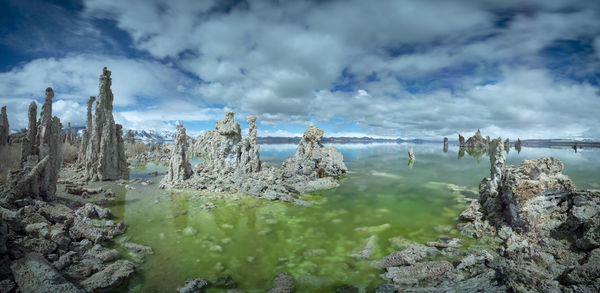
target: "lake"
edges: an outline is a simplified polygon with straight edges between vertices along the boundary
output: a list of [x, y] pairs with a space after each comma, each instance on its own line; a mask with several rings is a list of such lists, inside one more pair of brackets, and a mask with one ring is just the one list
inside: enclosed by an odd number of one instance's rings
[[[132, 191], [117, 185], [111, 186], [119, 196], [107, 205], [118, 220], [123, 220], [128, 226], [127, 232], [111, 244], [126, 258], [133, 259], [117, 244], [124, 239], [152, 247], [155, 254], [147, 256], [145, 262], [137, 264], [137, 274], [120, 290], [126, 292], [173, 292], [189, 277], [200, 277], [214, 283], [221, 276], [228, 275], [236, 282], [239, 289], [249, 292], [264, 292], [271, 287], [273, 278], [280, 272], [287, 272], [295, 278], [298, 292], [331, 292], [343, 285], [355, 285], [365, 287], [369, 293], [383, 282], [378, 276], [384, 271], [374, 268], [371, 263], [396, 250], [398, 240], [407, 239], [423, 243], [442, 236], [463, 237], [456, 228], [457, 217], [467, 206], [465, 198], [477, 198], [478, 185], [482, 178], [489, 176], [489, 158], [484, 154], [465, 155], [459, 159], [459, 147], [451, 146], [447, 153], [442, 151], [442, 144], [338, 144], [334, 146], [343, 153], [349, 172], [336, 189], [317, 192], [300, 197], [314, 204], [309, 207], [294, 206], [284, 202], [273, 202], [242, 195], [203, 194], [195, 191], [183, 192], [160, 190], [156, 187], [162, 176], [152, 178], [147, 174], [153, 171], [166, 172], [166, 166], [151, 163], [131, 170], [131, 178], [141, 177], [153, 179], [154, 185], [135, 184]], [[570, 148], [523, 148], [519, 154], [512, 148], [507, 155], [507, 164], [518, 165], [521, 160], [552, 156], [560, 159], [565, 165], [564, 173], [570, 176], [579, 189], [599, 189], [600, 149], [583, 149], [576, 152]], [[280, 166], [282, 161], [294, 153], [296, 145], [288, 144], [261, 145], [261, 159], [273, 166]], [[356, 255], [371, 238], [375, 245], [369, 260], [362, 259]], [[409, 167], [407, 152], [411, 146], [414, 150], [417, 160]], [[485, 245], [474, 240], [464, 239], [465, 249], [472, 245]], [[204, 292], [220, 292], [224, 290], [212, 288]], [[208, 210], [207, 202], [217, 206]]]

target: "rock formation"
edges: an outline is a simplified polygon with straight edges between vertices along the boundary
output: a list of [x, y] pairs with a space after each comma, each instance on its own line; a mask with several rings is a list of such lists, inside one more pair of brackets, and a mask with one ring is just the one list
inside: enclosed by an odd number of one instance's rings
[[506, 140], [504, 142], [504, 148], [508, 153], [508, 151], [510, 148], [510, 141], [507, 137]]
[[345, 175], [347, 168], [344, 163], [342, 154], [333, 147], [326, 148], [320, 143], [323, 135], [323, 130], [315, 126], [310, 126], [305, 132], [298, 146], [295, 154], [291, 157], [285, 160], [282, 165], [283, 174], [287, 177], [291, 177], [295, 175], [304, 175], [313, 178], [319, 178], [327, 176], [338, 177]]
[[175, 144], [175, 148], [170, 160], [169, 165], [168, 172], [164, 180], [171, 182], [175, 182], [179, 181], [186, 180], [190, 177], [192, 173], [192, 169], [190, 164], [188, 160], [187, 151], [188, 146], [187, 141], [186, 129], [180, 123], [177, 127], [177, 132], [174, 139]]
[[87, 102], [87, 109], [86, 128], [82, 132], [82, 137], [79, 149], [77, 163], [80, 167], [85, 165], [87, 151], [89, 143], [89, 140], [92, 129], [92, 123], [93, 119], [92, 112], [92, 106], [95, 101], [95, 97], [91, 95]]
[[6, 111], [6, 106], [3, 106], [1, 110], [0, 117], [0, 146], [8, 144], [9, 138], [9, 124]]
[[443, 144], [444, 142], [443, 146], [444, 144], [443, 148], [444, 152], [447, 152], [448, 150], [448, 138], [446, 137], [444, 137], [444, 141]]
[[[207, 131], [197, 138], [195, 148], [205, 160], [195, 166], [192, 176], [188, 180], [183, 179], [173, 180], [167, 177], [162, 181], [160, 187], [187, 188], [221, 192], [241, 192], [271, 200], [277, 199], [302, 204], [307, 203], [296, 199], [291, 195], [322, 189], [337, 187], [338, 183], [334, 179], [343, 175], [348, 171], [343, 161], [343, 156], [332, 147], [326, 148], [321, 144], [322, 130], [313, 126], [305, 132], [295, 154], [284, 162], [281, 169], [271, 167], [261, 162], [259, 156], [259, 146], [256, 140], [256, 118], [251, 116], [246, 119], [249, 125], [249, 136], [242, 138], [239, 124], [234, 121], [234, 112], [228, 112], [223, 120], [216, 122], [215, 130]], [[177, 152], [173, 152], [172, 158], [179, 162], [181, 155]]]
[[247, 116], [247, 122], [249, 126], [249, 135], [247, 138], [243, 138], [241, 142], [241, 150], [239, 166], [239, 170], [244, 173], [248, 173], [257, 172], [261, 170], [261, 163], [259, 155], [259, 147], [257, 143], [257, 135], [256, 116]]
[[111, 72], [105, 67], [99, 79], [99, 89], [91, 131], [85, 157], [85, 169], [89, 180], [94, 181], [98, 181], [122, 179], [128, 179], [129, 175], [127, 161], [125, 156], [121, 125], [115, 124], [112, 112], [113, 94], [111, 90]]
[[522, 145], [522, 143], [519, 138], [518, 138], [514, 145], [515, 149], [520, 153]]
[[459, 147], [462, 147], [460, 148], [464, 147], [465, 141], [464, 137], [460, 134], [458, 134], [459, 140]]
[[129, 129], [126, 134], [124, 140], [125, 143], [134, 144], [135, 142], [135, 137], [131, 129]]
[[[32, 140], [37, 143], [33, 146], [29, 145], [29, 138], [25, 139], [26, 145], [22, 150], [22, 154], [26, 155], [22, 163], [22, 169], [10, 171], [8, 178], [8, 188], [3, 200], [3, 204], [12, 204], [17, 200], [27, 196], [41, 197], [46, 200], [50, 199], [55, 195], [58, 175], [62, 165], [62, 141], [60, 136], [62, 126], [58, 117], [52, 118], [52, 99], [54, 94], [51, 88], [47, 88], [45, 99], [40, 117], [39, 129], [35, 130], [37, 137]], [[35, 120], [35, 107], [30, 107], [30, 119]], [[34, 134], [33, 128], [29, 134]]]
[[479, 129], [478, 129], [476, 133], [471, 137], [463, 144], [461, 144], [461, 147], [477, 149], [483, 149], [488, 147], [488, 144], [486, 140], [482, 136]]
[[[454, 292], [478, 291], [489, 292], [597, 292], [600, 287], [600, 192], [576, 190], [570, 179], [561, 173], [564, 164], [554, 158], [545, 158], [523, 161], [519, 167], [505, 165], [503, 138], [496, 138], [490, 144], [490, 177], [481, 181], [479, 190], [480, 200], [473, 200], [469, 206], [459, 217], [463, 222], [459, 224], [462, 234], [500, 243], [495, 251], [474, 249], [462, 252], [443, 248], [439, 251], [426, 250], [420, 243], [396, 252], [375, 263], [388, 270], [382, 277], [390, 283], [380, 286], [377, 292], [391, 292], [404, 291], [427, 292], [431, 291]], [[446, 260], [421, 261], [425, 256], [446, 255], [452, 259], [460, 258], [453, 264]]]
[[414, 161], [415, 159], [415, 157], [414, 152], [412, 148], [411, 147], [408, 151], [409, 162], [410, 161]]

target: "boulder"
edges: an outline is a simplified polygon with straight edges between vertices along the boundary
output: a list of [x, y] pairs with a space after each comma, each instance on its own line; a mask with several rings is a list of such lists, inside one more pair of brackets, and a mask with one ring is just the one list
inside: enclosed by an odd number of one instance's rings
[[281, 272], [274, 278], [273, 283], [273, 287], [267, 292], [270, 293], [290, 293], [294, 292], [295, 288], [295, 282], [293, 278], [285, 272]]
[[135, 266], [129, 262], [124, 260], [119, 260], [110, 264], [102, 270], [92, 275], [80, 283], [81, 287], [86, 291], [89, 292], [108, 291], [120, 285], [132, 275], [135, 270]]
[[55, 268], [50, 265], [44, 257], [37, 253], [27, 253], [24, 257], [13, 262], [11, 268], [15, 280], [18, 285], [21, 292], [83, 292], [73, 284], [67, 281]]

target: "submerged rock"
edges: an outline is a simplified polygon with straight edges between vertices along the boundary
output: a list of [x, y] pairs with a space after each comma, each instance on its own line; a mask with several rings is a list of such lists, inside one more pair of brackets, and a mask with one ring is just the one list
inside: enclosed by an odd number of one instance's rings
[[192, 293], [199, 292], [205, 287], [209, 284], [206, 280], [199, 278], [188, 278], [181, 287], [177, 288], [177, 292], [182, 293]]
[[281, 272], [274, 278], [273, 283], [273, 288], [266, 292], [271, 293], [290, 293], [294, 292], [295, 288], [295, 282], [293, 278], [285, 272]]
[[111, 90], [111, 73], [105, 66], [99, 80], [99, 93], [97, 99], [89, 140], [86, 152], [85, 167], [88, 180], [95, 181], [125, 179], [129, 179], [129, 172], [124, 150], [121, 125], [115, 124], [112, 112], [113, 108], [113, 94]]

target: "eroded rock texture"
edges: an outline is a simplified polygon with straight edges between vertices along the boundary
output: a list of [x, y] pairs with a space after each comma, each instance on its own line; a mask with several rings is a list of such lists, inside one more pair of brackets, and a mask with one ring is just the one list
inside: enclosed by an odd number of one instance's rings
[[177, 127], [177, 132], [174, 139], [175, 147], [174, 151], [170, 159], [168, 172], [166, 176], [166, 180], [170, 182], [175, 182], [188, 179], [192, 173], [192, 169], [190, 164], [188, 160], [187, 152], [188, 146], [187, 140], [186, 130], [180, 123]]
[[28, 130], [26, 138], [22, 141], [21, 150], [21, 160], [23, 164], [30, 155], [38, 155], [38, 143], [37, 139], [38, 137], [37, 133], [38, 129], [37, 120], [37, 105], [35, 102], [31, 102], [29, 106], [28, 113]]
[[91, 95], [87, 102], [86, 130], [85, 128], [82, 132], [82, 136], [81, 141], [79, 148], [77, 163], [80, 166], [85, 166], [86, 156], [89, 143], [93, 120], [92, 109], [93, 104], [96, 98]]
[[467, 148], [482, 149], [487, 148], [488, 144], [487, 140], [482, 136], [479, 129], [478, 129], [476, 133], [471, 137], [463, 144], [461, 144], [461, 146]]
[[96, 181], [123, 179], [128, 179], [129, 175], [127, 162], [124, 151], [121, 125], [115, 124], [112, 113], [113, 107], [113, 94], [111, 90], [111, 72], [105, 67], [99, 79], [99, 92], [97, 100], [88, 144], [85, 156], [85, 169], [89, 180]]
[[[206, 131], [204, 135], [197, 137], [195, 148], [205, 160], [195, 166], [192, 176], [186, 180], [171, 180], [167, 178], [161, 182], [161, 187], [188, 188], [221, 192], [241, 192], [267, 199], [273, 200], [277, 199], [302, 204], [307, 203], [296, 199], [291, 195], [322, 189], [337, 187], [338, 183], [334, 179], [346, 173], [347, 169], [343, 162], [343, 156], [333, 148], [325, 148], [321, 143], [323, 131], [315, 127], [310, 127], [305, 133], [294, 156], [286, 160], [281, 169], [271, 167], [261, 162], [259, 155], [259, 146], [256, 141], [256, 118], [250, 115], [247, 119], [249, 126], [249, 136], [242, 139], [240, 125], [234, 121], [234, 112], [228, 112], [223, 120], [216, 122], [215, 130]], [[173, 156], [179, 156], [175, 151]]]
[[[466, 292], [470, 291], [495, 292], [598, 292], [600, 288], [600, 192], [576, 190], [570, 179], [562, 173], [563, 164], [555, 158], [542, 158], [535, 160], [524, 160], [519, 167], [505, 165], [504, 144], [501, 137], [491, 141], [489, 151], [491, 165], [489, 178], [484, 178], [479, 185], [480, 200], [473, 200], [466, 210], [460, 214], [459, 228], [464, 235], [471, 237], [500, 243], [496, 249], [460, 251], [437, 247], [440, 251], [430, 251], [426, 254], [412, 247], [391, 254], [375, 264], [386, 268], [386, 273], [381, 276], [390, 283], [381, 286], [376, 292], [427, 292], [431, 291], [450, 292]], [[421, 261], [423, 255], [437, 255], [461, 258], [453, 264], [445, 260]], [[452, 239], [444, 239], [441, 243], [450, 243]]]
[[464, 147], [465, 141], [464, 137], [460, 134], [458, 134], [459, 144], [459, 145], [461, 148]]
[[343, 175], [347, 172], [347, 168], [344, 163], [342, 154], [333, 147], [326, 148], [320, 143], [323, 136], [323, 130], [315, 126], [310, 126], [305, 132], [298, 146], [295, 155], [283, 161], [282, 169], [284, 176], [303, 175], [313, 178], [317, 178], [329, 176], [335, 177], [339, 177]]

